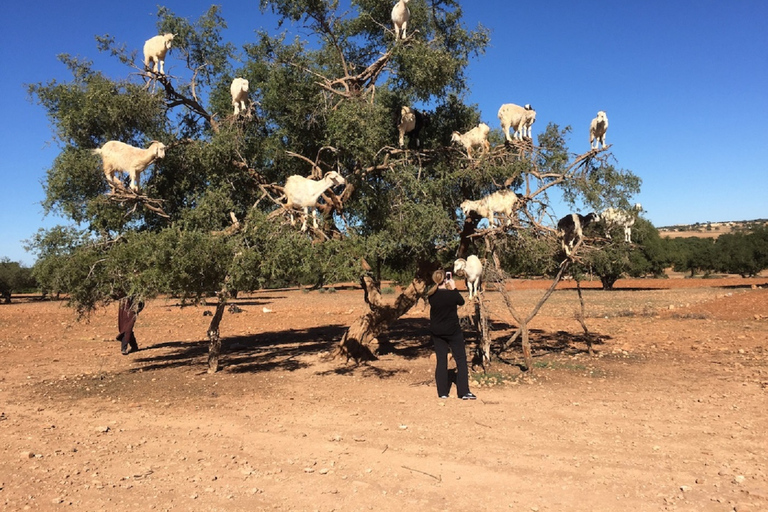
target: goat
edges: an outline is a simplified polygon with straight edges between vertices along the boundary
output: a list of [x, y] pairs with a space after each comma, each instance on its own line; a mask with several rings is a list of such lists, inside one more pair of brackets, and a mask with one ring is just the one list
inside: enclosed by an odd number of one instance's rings
[[[298, 175], [291, 175], [286, 181], [284, 190], [286, 199], [286, 204], [287, 208], [298, 207], [304, 208], [304, 217], [301, 230], [306, 232], [307, 224], [307, 218], [309, 214], [309, 208], [312, 208], [313, 225], [316, 229], [318, 226], [316, 211], [317, 198], [328, 189], [334, 186], [346, 183], [345, 179], [341, 175], [335, 171], [331, 171], [326, 174], [322, 180], [317, 181]], [[293, 211], [290, 214], [291, 225], [295, 225]]]
[[515, 192], [508, 190], [500, 190], [484, 197], [479, 200], [466, 200], [461, 203], [460, 207], [466, 218], [472, 210], [476, 212], [483, 217], [487, 218], [489, 223], [489, 227], [494, 227], [494, 213], [502, 213], [506, 215], [507, 219], [506, 225], [512, 224], [512, 215], [519, 198]]
[[153, 72], [158, 73], [158, 64], [159, 66], [159, 74], [164, 74], [164, 62], [167, 52], [171, 47], [174, 34], [166, 33], [166, 34], [154, 36], [146, 41], [143, 48], [144, 56], [144, 66], [147, 71], [150, 67], [150, 62], [153, 62]]
[[598, 221], [600, 217], [597, 213], [593, 212], [585, 216], [578, 214], [569, 214], [559, 220], [557, 226], [558, 234], [561, 240], [561, 246], [567, 257], [570, 256], [572, 250], [583, 238], [583, 229], [592, 222]]
[[103, 170], [113, 194], [117, 187], [122, 185], [115, 175], [119, 171], [125, 171], [129, 173], [130, 179], [130, 189], [138, 193], [138, 183], [141, 172], [158, 159], [164, 158], [166, 147], [163, 143], [154, 140], [147, 149], [137, 148], [119, 141], [108, 141], [101, 148], [93, 149], [92, 152], [101, 156], [103, 163]]
[[622, 227], [624, 232], [624, 239], [626, 243], [631, 243], [631, 229], [635, 222], [639, 214], [642, 210], [642, 204], [636, 203], [631, 211], [625, 211], [613, 208], [608, 208], [600, 213], [600, 219], [605, 227], [605, 234], [608, 239], [612, 239], [610, 232], [613, 228]]
[[476, 146], [480, 146], [487, 152], [491, 148], [487, 138], [491, 128], [486, 123], [480, 123], [478, 126], [463, 134], [456, 131], [452, 132], [451, 142], [458, 142], [462, 144], [466, 150], [470, 159], [472, 158], [472, 147]]
[[405, 135], [408, 134], [412, 144], [415, 139], [415, 145], [418, 149], [420, 146], [419, 134], [422, 129], [429, 124], [429, 116], [417, 110], [404, 105], [401, 109], [400, 120], [398, 125], [399, 139], [399, 147], [403, 148]]
[[599, 111], [596, 117], [591, 121], [590, 128], [590, 143], [591, 149], [598, 149], [601, 143], [604, 149], [606, 145], [605, 140], [608, 124], [608, 120], [605, 111]]
[[521, 140], [526, 137], [531, 139], [531, 128], [535, 121], [536, 116], [536, 112], [529, 103], [522, 107], [518, 105], [509, 103], [501, 106], [498, 112], [498, 117], [501, 123], [507, 141], [511, 141], [510, 132], [510, 128], [514, 127], [514, 139]]
[[247, 107], [246, 103], [248, 98], [248, 93], [249, 83], [247, 79], [237, 77], [233, 81], [230, 88], [232, 100], [232, 104], [234, 108], [234, 115], [236, 116], [241, 112], [245, 112]]
[[477, 295], [481, 281], [483, 269], [482, 263], [478, 257], [474, 255], [470, 255], [466, 259], [460, 258], [454, 261], [454, 273], [458, 273], [463, 271], [465, 275], [466, 283], [469, 294], [469, 299], [471, 300]]
[[397, 4], [395, 4], [391, 12], [391, 18], [394, 28], [396, 41], [402, 39], [406, 38], [407, 25], [410, 18], [410, 12], [407, 3], [411, 0], [399, 0]]

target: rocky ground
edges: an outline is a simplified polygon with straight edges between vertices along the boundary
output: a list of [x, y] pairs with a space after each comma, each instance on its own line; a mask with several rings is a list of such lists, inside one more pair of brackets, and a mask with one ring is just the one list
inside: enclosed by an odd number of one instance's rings
[[[620, 281], [615, 292], [585, 289], [586, 323], [598, 342], [595, 356], [588, 356], [574, 312], [580, 308], [573, 283], [563, 283], [533, 322], [534, 371], [522, 373], [520, 345], [472, 374], [475, 402], [436, 398], [426, 312], [420, 304], [399, 321], [388, 334], [391, 350], [373, 363], [357, 366], [326, 358], [348, 325], [363, 311], [363, 291], [344, 286], [335, 292], [264, 291], [237, 300], [240, 312], [224, 315], [222, 371], [206, 374], [206, 333], [212, 307], [181, 307], [175, 299], [153, 300], [139, 316], [136, 331], [141, 351], [122, 357], [116, 340], [116, 305], [81, 323], [63, 303], [22, 300], [0, 307], [0, 355], [5, 371], [0, 377], [0, 504], [4, 510], [194, 510], [198, 511], [309, 510], [376, 510], [659, 511], [768, 511], [768, 278], [710, 280], [681, 279]], [[487, 292], [496, 341], [507, 339], [515, 325], [496, 292]], [[549, 282], [514, 281], [511, 292], [517, 309], [528, 312]]]

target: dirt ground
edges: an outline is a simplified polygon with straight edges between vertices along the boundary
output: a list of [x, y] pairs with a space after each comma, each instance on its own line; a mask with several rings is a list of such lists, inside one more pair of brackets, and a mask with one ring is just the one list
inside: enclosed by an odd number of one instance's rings
[[[509, 510], [520, 511], [768, 511], [768, 278], [621, 280], [613, 292], [585, 289], [586, 323], [597, 340], [595, 357], [586, 354], [582, 328], [573, 318], [579, 304], [573, 283], [563, 283], [531, 325], [535, 364], [532, 372], [522, 373], [520, 345], [471, 374], [475, 402], [436, 397], [426, 312], [420, 304], [394, 325], [384, 341], [388, 348], [378, 361], [360, 367], [326, 359], [347, 326], [363, 311], [363, 291], [351, 286], [332, 291], [265, 290], [237, 300], [239, 311], [224, 315], [222, 371], [206, 374], [207, 343], [203, 340], [213, 307], [182, 307], [173, 299], [151, 301], [139, 316], [136, 331], [141, 351], [122, 357], [116, 340], [116, 304], [82, 324], [62, 302], [19, 301], [0, 308], [0, 504], [3, 510], [355, 511]], [[549, 282], [531, 280], [511, 283], [516, 309], [529, 312]], [[507, 340], [515, 325], [496, 292], [488, 291], [495, 341]], [[474, 336], [467, 326], [468, 351], [474, 350]]]

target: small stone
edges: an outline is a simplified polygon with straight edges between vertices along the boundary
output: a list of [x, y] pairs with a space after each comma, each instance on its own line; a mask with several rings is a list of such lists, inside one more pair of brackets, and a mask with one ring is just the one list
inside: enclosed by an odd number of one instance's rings
[[741, 475], [736, 475], [733, 479], [733, 483], [738, 484], [742, 484], [745, 480], [745, 476]]
[[21, 458], [26, 459], [30, 459], [35, 457], [35, 455], [33, 452], [29, 451], [22, 451], [21, 454]]
[[691, 487], [686, 485], [683, 485], [679, 487], [682, 492], [689, 492], [693, 489]]

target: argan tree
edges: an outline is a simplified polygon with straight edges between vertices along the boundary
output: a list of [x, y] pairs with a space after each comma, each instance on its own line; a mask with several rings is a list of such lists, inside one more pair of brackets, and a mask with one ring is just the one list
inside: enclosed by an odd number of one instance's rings
[[[563, 141], [566, 131], [550, 125], [537, 144], [497, 145], [491, 153], [472, 160], [449, 143], [452, 130], [465, 131], [481, 121], [477, 108], [464, 102], [468, 92], [465, 72], [470, 58], [481, 55], [490, 38], [486, 28], [466, 28], [459, 2], [452, 0], [412, 0], [408, 38], [396, 42], [389, 19], [391, 5], [375, 0], [352, 0], [345, 9], [336, 1], [262, 0], [259, 7], [278, 16], [280, 27], [296, 28], [296, 32], [259, 30], [240, 50], [222, 40], [225, 22], [215, 6], [193, 23], [160, 7], [156, 33], [175, 33], [163, 76], [143, 69], [137, 53], [105, 35], [97, 38], [98, 46], [126, 65], [125, 78], [113, 79], [96, 70], [89, 61], [64, 55], [60, 58], [72, 73], [72, 81], [41, 83], [28, 87], [50, 116], [62, 149], [47, 174], [45, 208], [70, 217], [79, 227], [38, 233], [31, 245], [38, 252], [37, 277], [50, 291], [65, 292], [82, 315], [125, 296], [146, 299], [165, 292], [193, 302], [215, 297], [217, 307], [209, 328], [209, 372], [218, 369], [221, 321], [227, 304], [238, 292], [289, 284], [316, 285], [359, 278], [368, 308], [339, 341], [337, 355], [360, 360], [375, 358], [377, 336], [415, 304], [426, 288], [431, 270], [471, 251], [484, 251], [486, 235], [477, 231], [479, 218], [463, 219], [457, 207], [463, 201], [504, 187], [524, 195], [519, 216], [504, 229], [490, 229], [499, 240], [530, 232], [532, 238], [551, 237], [545, 199], [549, 190], [561, 189], [569, 201], [591, 204], [624, 200], [639, 184], [630, 173], [615, 170], [598, 151], [572, 160]], [[125, 188], [111, 194], [93, 150], [111, 139], [142, 147], [157, 139], [167, 145], [166, 155], [146, 171], [137, 194]], [[317, 202], [321, 223], [304, 231], [290, 224], [282, 196], [287, 177], [296, 174], [317, 179], [331, 170], [345, 176], [345, 186], [328, 189]], [[396, 124], [402, 104], [428, 111], [430, 120], [419, 151], [397, 148]], [[235, 76], [249, 80], [249, 103], [244, 113], [234, 116], [228, 89]], [[382, 302], [378, 282], [396, 275], [407, 285], [391, 305]]]

